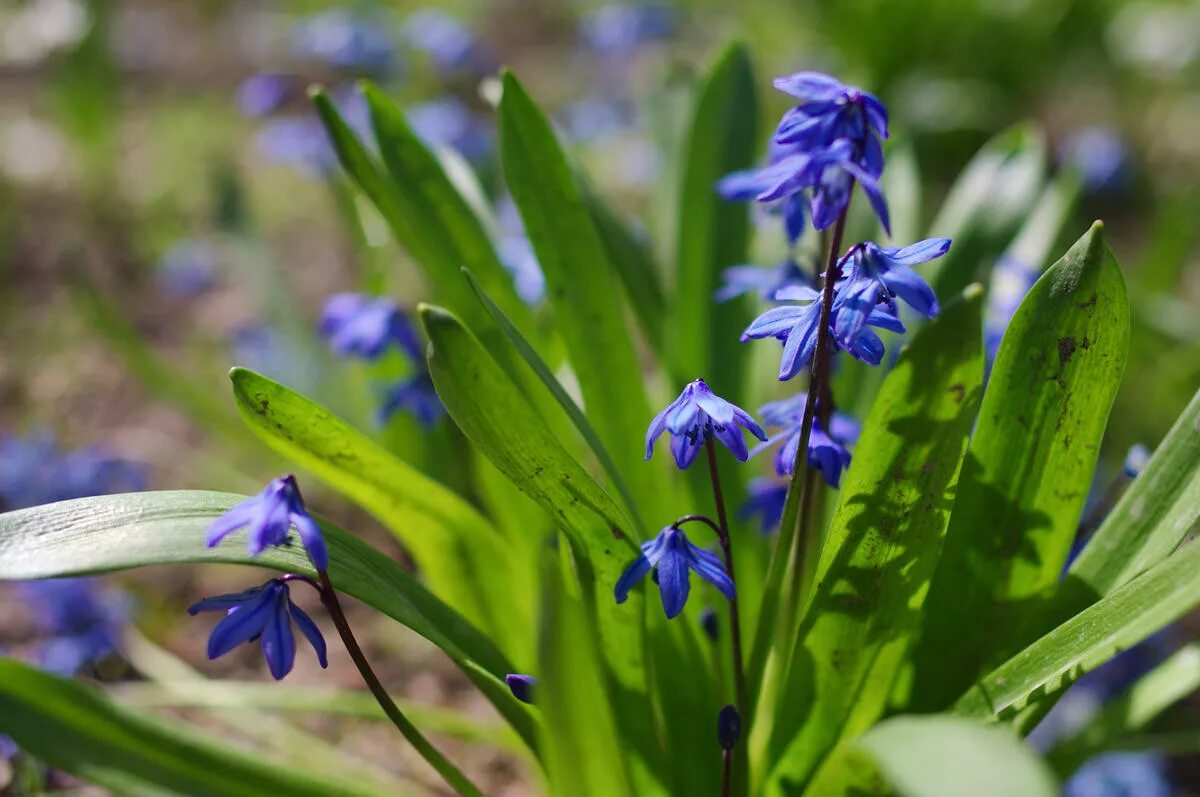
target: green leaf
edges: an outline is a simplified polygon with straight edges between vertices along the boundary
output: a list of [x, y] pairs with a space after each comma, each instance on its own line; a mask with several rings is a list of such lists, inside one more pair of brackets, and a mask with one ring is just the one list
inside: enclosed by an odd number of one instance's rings
[[886, 720], [842, 747], [828, 762], [805, 794], [814, 797], [865, 797], [869, 795], [894, 795], [898, 797], [1008, 797], [1056, 797], [1059, 791], [1053, 775], [1039, 758], [1008, 731], [950, 715], [901, 716]]
[[964, 469], [944, 553], [931, 589], [921, 643], [914, 657], [916, 668], [911, 707], [923, 711], [945, 709], [988, 665], [994, 665], [1039, 634], [1023, 627], [1045, 608], [1038, 596], [1056, 585], [1072, 543], [1093, 474], [1106, 422], [1125, 365], [1129, 332], [1128, 306], [1120, 268], [1103, 242], [1099, 222], [1038, 280], [1017, 310], [1005, 334], [991, 374]]
[[1176, 652], [1150, 672], [1142, 677], [1123, 693], [1105, 703], [1101, 711], [1080, 730], [1055, 744], [1046, 754], [1047, 761], [1065, 778], [1091, 757], [1116, 747], [1124, 738], [1142, 731], [1166, 709], [1200, 689], [1200, 643], [1192, 643]]
[[820, 762], [838, 742], [859, 735], [879, 719], [886, 707], [893, 680], [918, 630], [921, 607], [941, 551], [967, 440], [978, 406], [982, 380], [981, 291], [976, 287], [946, 308], [940, 317], [919, 332], [888, 376], [863, 427], [817, 567], [812, 595], [799, 630], [776, 642], [780, 646], [796, 645], [791, 656], [788, 689], [773, 707], [769, 693], [761, 697], [752, 734], [752, 756], [763, 741], [761, 734], [773, 731], [764, 763], [778, 763], [770, 774], [770, 784], [807, 782]]
[[517, 352], [551, 393], [589, 446], [608, 476], [614, 488], [620, 495], [631, 515], [637, 518], [635, 502], [618, 469], [586, 417], [551, 372], [549, 368], [534, 349], [488, 295], [470, 272], [464, 270], [465, 275], [486, 309]]
[[1134, 480], [1073, 564], [1062, 588], [1065, 616], [1082, 607], [1090, 597], [1108, 593], [1161, 561], [1175, 549], [1200, 519], [1200, 395], [1198, 391], [1161, 443], [1143, 471]]
[[0, 659], [0, 731], [13, 737], [21, 748], [55, 767], [123, 795], [184, 795], [188, 797], [278, 794], [321, 796], [331, 794], [376, 795], [355, 784], [352, 779], [332, 782], [306, 776], [206, 738], [197, 730], [186, 729], [177, 721], [169, 724], [119, 707], [93, 687], [48, 674], [14, 660]]
[[[513, 75], [505, 71], [499, 111], [500, 147], [506, 178], [547, 282], [549, 303], [578, 381], [589, 419], [619, 468], [630, 472], [642, 462], [645, 425], [651, 417], [640, 367], [624, 317], [616, 274], [581, 189], [547, 119]], [[645, 476], [633, 484], [639, 506], [647, 508], [662, 500], [662, 474], [659, 470], [642, 469]]]
[[235, 399], [247, 425], [274, 450], [309, 471], [369, 511], [403, 543], [440, 597], [498, 639], [517, 659], [531, 655], [532, 645], [528, 632], [533, 616], [533, 596], [522, 576], [522, 558], [514, 554], [514, 545], [462, 498], [374, 443], [371, 439], [318, 404], [253, 371], [235, 367], [230, 373]]
[[1166, 560], [1087, 608], [1032, 644], [980, 679], [954, 704], [956, 713], [975, 718], [1010, 719], [1035, 701], [1052, 694], [1116, 655], [1155, 633], [1200, 603], [1200, 545], [1190, 543]]
[[[205, 529], [245, 496], [203, 491], [165, 491], [84, 498], [0, 514], [0, 580], [22, 580], [70, 576], [153, 565], [212, 562], [260, 565], [280, 571], [316, 575], [301, 547], [272, 548], [253, 558], [237, 538], [213, 549], [204, 545]], [[502, 677], [513, 670], [509, 662], [490, 640], [387, 557], [354, 536], [326, 521], [319, 521], [330, 552], [330, 578], [339, 590], [376, 608], [430, 641], [449, 655], [527, 741], [533, 740], [533, 725], [528, 710], [511, 696]]]
[[468, 268], [516, 326], [527, 334], [532, 334], [532, 314], [517, 295], [512, 278], [504, 268], [479, 217], [447, 176], [441, 163], [414, 132], [400, 109], [376, 86], [366, 81], [363, 88], [381, 157], [395, 187], [395, 196], [403, 221], [397, 234], [402, 244], [420, 265], [433, 290], [433, 300], [460, 313], [476, 308], [473, 295], [462, 285], [461, 268]]
[[725, 174], [751, 166], [758, 143], [757, 123], [759, 115], [754, 76], [747, 51], [742, 44], [731, 44], [722, 51], [700, 85], [683, 151], [676, 247], [676, 271], [669, 329], [672, 370], [678, 380], [688, 381], [703, 376], [717, 393], [737, 402], [745, 381], [742, 377], [747, 358], [738, 337], [751, 319], [750, 301], [744, 298], [715, 305], [713, 295], [720, 286], [722, 269], [746, 262], [749, 233], [749, 209], [746, 203], [725, 201], [716, 191], [716, 184]]

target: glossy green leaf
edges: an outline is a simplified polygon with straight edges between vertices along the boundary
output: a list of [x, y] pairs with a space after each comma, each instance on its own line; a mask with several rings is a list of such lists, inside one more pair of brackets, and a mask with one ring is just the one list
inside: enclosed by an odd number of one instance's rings
[[277, 794], [324, 796], [329, 794], [364, 795], [383, 793], [366, 790], [349, 778], [334, 782], [320, 780], [268, 762], [236, 748], [217, 743], [199, 732], [139, 714], [117, 705], [93, 687], [48, 674], [16, 661], [0, 659], [0, 732], [11, 735], [20, 747], [54, 767], [123, 795], [174, 795], [223, 797]]
[[813, 590], [799, 631], [777, 644], [794, 645], [787, 689], [775, 704], [774, 722], [769, 724], [769, 696], [762, 697], [751, 739], [768, 730], [773, 733], [763, 762], [775, 765], [768, 780], [768, 792], [788, 782], [804, 784], [838, 742], [857, 736], [877, 721], [885, 710], [894, 678], [919, 628], [922, 603], [940, 555], [968, 436], [978, 408], [982, 382], [981, 291], [974, 287], [964, 298], [950, 303], [936, 321], [921, 330], [890, 372], [866, 421], [839, 494], [839, 500], [817, 567]]
[[[245, 497], [232, 494], [201, 491], [165, 491], [84, 498], [0, 514], [0, 581], [61, 577], [155, 565], [210, 562], [260, 565], [284, 572], [315, 574], [300, 546], [270, 549], [252, 558], [237, 537], [213, 549], [204, 545], [205, 531], [212, 521]], [[327, 522], [320, 521], [330, 553], [330, 577], [338, 589], [395, 619], [449, 654], [527, 742], [533, 739], [533, 722], [527, 709], [510, 695], [502, 677], [513, 670], [511, 664], [487, 637], [427, 590], [395, 562], [347, 532]]]
[[[624, 317], [618, 280], [580, 185], [546, 117], [510, 72], [503, 75], [503, 93], [499, 108], [500, 147], [506, 178], [547, 282], [547, 297], [579, 384], [588, 417], [619, 468], [630, 472], [642, 462], [645, 427], [652, 415], [648, 406], [641, 370]], [[649, 508], [661, 495], [662, 472], [643, 468], [644, 477], [633, 483], [639, 506]]]
[[1032, 644], [980, 679], [954, 704], [955, 712], [971, 717], [1009, 719], [1043, 696], [1055, 694], [1063, 687], [1169, 624], [1200, 603], [1200, 545], [1189, 544], [1166, 560], [1087, 608]]
[[932, 716], [901, 716], [886, 720], [844, 746], [829, 760], [805, 795], [812, 797], [868, 797], [872, 795], [895, 797], [1055, 797], [1059, 792], [1053, 774], [1035, 754], [1008, 731], [957, 717], [936, 714]]
[[520, 578], [522, 559], [514, 553], [514, 546], [461, 497], [382, 448], [371, 439], [318, 404], [253, 371], [235, 367], [230, 374], [235, 398], [246, 424], [270, 446], [292, 462], [309, 471], [368, 510], [406, 546], [438, 596], [493, 635], [516, 656], [532, 652], [528, 631], [533, 615], [533, 596]]
[[461, 269], [467, 267], [510, 319], [526, 334], [532, 333], [532, 315], [515, 291], [512, 278], [504, 268], [479, 217], [449, 178], [438, 159], [415, 133], [400, 109], [381, 89], [367, 81], [363, 88], [382, 161], [393, 182], [398, 209], [403, 219], [401, 243], [420, 264], [433, 292], [433, 300], [462, 313], [474, 306], [474, 297], [462, 284]]
[[997, 664], [1029, 640], [1025, 625], [1045, 608], [1039, 596], [1058, 582], [1087, 496], [1109, 412], [1124, 369], [1129, 337], [1128, 307], [1121, 270], [1104, 243], [1098, 223], [1038, 280], [1018, 309], [1005, 334], [992, 371], [966, 461], [943, 556], [931, 589], [921, 644], [914, 657], [916, 668], [911, 707], [922, 710], [944, 709], [973, 682], [985, 666]]
[[1062, 588], [1065, 613], [1081, 608], [1089, 598], [1108, 593], [1161, 561], [1175, 549], [1200, 519], [1200, 394], [1199, 390], [1165, 437], [1144, 469], [1131, 484], [1073, 564]]
[[746, 47], [734, 43], [723, 50], [699, 86], [683, 153], [676, 236], [676, 271], [669, 329], [672, 370], [678, 380], [688, 381], [700, 377], [707, 379], [715, 392], [737, 402], [745, 381], [742, 377], [747, 358], [738, 337], [752, 317], [748, 298], [716, 304], [712, 297], [721, 284], [721, 271], [730, 266], [746, 263], [749, 232], [749, 209], [746, 203], [725, 201], [715, 190], [718, 180], [731, 172], [751, 167], [758, 144], [758, 107], [755, 80]]
[[1117, 747], [1124, 738], [1142, 731], [1166, 709], [1200, 689], [1200, 643], [1192, 643], [1176, 652], [1150, 672], [1143, 676], [1124, 692], [1106, 702], [1101, 711], [1081, 729], [1056, 743], [1045, 755], [1049, 763], [1065, 778], [1091, 757]]

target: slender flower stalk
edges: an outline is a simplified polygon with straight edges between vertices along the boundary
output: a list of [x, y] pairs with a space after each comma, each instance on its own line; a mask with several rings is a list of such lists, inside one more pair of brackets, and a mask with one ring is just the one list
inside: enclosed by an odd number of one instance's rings
[[[714, 445], [711, 438], [706, 441], [706, 450], [708, 461], [710, 478], [717, 511], [718, 524], [716, 529], [725, 560], [725, 564], [730, 580], [736, 585], [736, 581], [733, 550], [724, 498], [719, 476]], [[747, 695], [738, 608], [736, 596], [729, 600], [730, 618], [730, 631], [737, 706], [742, 707], [747, 704]]]

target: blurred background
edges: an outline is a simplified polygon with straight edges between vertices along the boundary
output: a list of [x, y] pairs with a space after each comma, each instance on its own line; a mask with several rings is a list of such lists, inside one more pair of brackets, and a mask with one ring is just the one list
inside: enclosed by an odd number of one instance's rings
[[[249, 493], [288, 467], [244, 430], [230, 399], [226, 371], [233, 364], [254, 368], [320, 401], [451, 485], [463, 477], [443, 452], [456, 443], [451, 425], [419, 398], [389, 408], [383, 386], [422, 376], [402, 355], [371, 364], [336, 360], [316, 330], [323, 303], [332, 293], [368, 289], [412, 306], [423, 297], [420, 281], [376, 214], [343, 177], [307, 96], [309, 85], [324, 85], [353, 126], [366, 130], [366, 112], [354, 82], [370, 77], [402, 102], [414, 126], [471, 189], [523, 299], [537, 306], [542, 280], [496, 165], [493, 101], [498, 66], [510, 65], [551, 113], [589, 177], [647, 239], [659, 261], [669, 263], [674, 237], [678, 160], [696, 78], [730, 37], [744, 40], [755, 60], [765, 132], [789, 103], [768, 80], [798, 69], [820, 69], [875, 92], [891, 109], [894, 138], [922, 186], [906, 218], [913, 233], [970, 232], [998, 302], [1058, 257], [1094, 218], [1102, 218], [1129, 285], [1133, 307], [1133, 347], [1097, 476], [1098, 496], [1118, 477], [1130, 446], [1154, 447], [1200, 382], [1200, 2], [1156, 0], [795, 0], [733, 4], [709, 0], [648, 4], [459, 0], [438, 4], [144, 0], [1, 0], [0, 15], [0, 504], [6, 510], [77, 496], [142, 489], [204, 488]], [[264, 677], [252, 651], [209, 664], [202, 653], [209, 625], [182, 612], [197, 597], [243, 586], [244, 573], [189, 568], [51, 585], [0, 585], [0, 650], [61, 672], [135, 685], [160, 673], [254, 680]], [[457, 725], [465, 714], [488, 722], [487, 708], [446, 660], [396, 626], [365, 635], [389, 685], [427, 708], [436, 736], [492, 794], [527, 794], [521, 761], [493, 738], [481, 745]], [[287, 722], [316, 751], [331, 743], [384, 778], [430, 778], [385, 727], [346, 716]], [[1117, 760], [1067, 790], [1078, 795], [1200, 794], [1200, 771], [1188, 754]], [[375, 522], [312, 482], [306, 498], [321, 511], [403, 556]], [[35, 772], [19, 758], [0, 766], [0, 794], [19, 794], [38, 778], [51, 790], [79, 788], [67, 778]], [[357, 688], [356, 674], [335, 656], [328, 674], [302, 655], [288, 683]], [[238, 733], [229, 705], [220, 711], [185, 710], [190, 718]], [[775, 235], [760, 235], [755, 261], [770, 266], [785, 252]], [[975, 154], [986, 145], [1002, 165], [984, 180]], [[132, 688], [129, 699], [167, 705], [164, 696]], [[974, 184], [954, 183], [969, 162], [976, 165]], [[1186, 706], [1167, 721], [1197, 727]], [[1035, 207], [1056, 221], [1038, 233]], [[1132, 791], [1102, 790], [1137, 777]], [[975, 208], [974, 227], [955, 217]]]

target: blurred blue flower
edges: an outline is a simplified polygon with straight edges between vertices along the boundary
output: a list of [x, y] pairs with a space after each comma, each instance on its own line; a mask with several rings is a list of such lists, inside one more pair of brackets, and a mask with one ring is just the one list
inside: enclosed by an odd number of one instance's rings
[[327, 338], [334, 353], [340, 356], [356, 356], [369, 360], [376, 360], [392, 345], [397, 345], [414, 361], [423, 361], [423, 347], [416, 332], [399, 306], [392, 299], [357, 293], [340, 293], [330, 297], [326, 302], [318, 328], [321, 335]]
[[1085, 190], [1095, 193], [1118, 193], [1128, 186], [1130, 176], [1128, 147], [1118, 132], [1112, 128], [1095, 126], [1084, 128], [1074, 132], [1063, 141], [1060, 150], [1061, 160], [1079, 173]]
[[[814, 417], [809, 439], [806, 460], [809, 466], [820, 470], [827, 483], [834, 488], [839, 487], [841, 474], [849, 465], [852, 458], [847, 447], [857, 441], [862, 426], [849, 415], [835, 411], [830, 419], [828, 433], [818, 415]], [[775, 452], [774, 465], [777, 476], [792, 475], [802, 430], [804, 409], [808, 394], [801, 392], [791, 398], [766, 404], [759, 410], [765, 424], [781, 428], [782, 432], [769, 438], [767, 442], [757, 447], [752, 456], [783, 441], [783, 445]]]
[[1148, 447], [1141, 443], [1135, 443], [1128, 451], [1123, 463], [1123, 473], [1130, 478], [1136, 478], [1142, 471], [1149, 461], [1153, 453]]
[[0, 734], [0, 761], [4, 761], [13, 758], [19, 750], [14, 741], [6, 735]]
[[124, 596], [104, 588], [96, 578], [62, 578], [24, 582], [19, 585], [20, 594], [33, 613], [40, 639], [33, 649], [33, 660], [41, 668], [64, 677], [71, 677], [87, 666], [120, 651], [122, 630], [129, 618], [129, 605]]
[[377, 74], [387, 72], [393, 63], [396, 47], [377, 19], [359, 16], [344, 8], [333, 8], [307, 18], [298, 23], [293, 36], [296, 52], [300, 57], [314, 59], [338, 68]]
[[446, 412], [445, 408], [436, 392], [428, 372], [422, 367], [421, 373], [398, 382], [386, 389], [379, 411], [380, 424], [386, 424], [395, 413], [402, 409], [408, 412], [426, 429], [431, 429]]
[[177, 298], [192, 297], [210, 288], [216, 281], [221, 260], [221, 253], [213, 241], [206, 239], [186, 239], [175, 244], [166, 251], [157, 263], [155, 273], [156, 280], [160, 288], [166, 295]]
[[767, 535], [779, 525], [784, 511], [788, 486], [788, 482], [759, 476], [747, 484], [747, 498], [739, 509], [738, 518], [744, 522], [758, 515], [760, 532]]
[[626, 103], [618, 99], [593, 93], [564, 107], [560, 112], [559, 116], [563, 126], [575, 142], [593, 142], [603, 140], [630, 130], [633, 123], [631, 110]]
[[526, 234], [518, 211], [510, 196], [505, 195], [496, 204], [496, 215], [500, 232], [496, 245], [501, 263], [512, 276], [517, 294], [528, 306], [536, 305], [544, 299], [546, 288], [545, 278], [531, 243]]
[[811, 281], [807, 275], [792, 258], [788, 257], [775, 266], [766, 268], [752, 265], [740, 265], [727, 268], [722, 271], [723, 286], [715, 292], [714, 299], [718, 302], [724, 302], [751, 292], [756, 293], [762, 300], [771, 300], [779, 290], [794, 285], [811, 286]]
[[598, 53], [609, 56], [626, 56], [640, 45], [651, 41], [668, 39], [675, 35], [680, 23], [678, 12], [666, 4], [630, 4], [609, 5], [592, 11], [585, 15], [579, 24], [579, 35], [585, 44]]
[[722, 563], [716, 555], [692, 544], [681, 529], [668, 525], [657, 536], [641, 545], [642, 554], [622, 573], [615, 587], [614, 593], [617, 603], [621, 604], [627, 599], [629, 590], [654, 569], [666, 617], [673, 618], [683, 610], [690, 591], [690, 571], [694, 571], [704, 580], [715, 586], [730, 600], [735, 599], [735, 588]]
[[259, 640], [271, 675], [277, 680], [284, 678], [294, 667], [296, 647], [292, 626], [293, 622], [313, 647], [322, 668], [327, 667], [326, 644], [320, 631], [309, 615], [291, 601], [288, 583], [280, 579], [273, 579], [260, 586], [243, 591], [204, 599], [189, 607], [188, 612], [193, 616], [202, 611], [224, 611], [227, 615], [214, 627], [208, 643], [207, 654], [210, 659], [216, 659], [244, 643]]
[[283, 334], [278, 328], [255, 322], [233, 329], [229, 335], [232, 359], [237, 364], [268, 376], [277, 381], [284, 382], [298, 389], [313, 386], [319, 371], [319, 364], [315, 362], [306, 345], [301, 343], [296, 336]]
[[242, 528], [248, 528], [247, 546], [251, 556], [257, 556], [269, 546], [277, 547], [290, 545], [290, 528], [295, 527], [303, 545], [316, 568], [321, 571], [328, 568], [328, 553], [320, 528], [307, 512], [295, 478], [291, 474], [272, 480], [260, 494], [249, 498], [234, 506], [209, 526], [206, 535], [206, 546], [214, 547], [230, 534]]
[[717, 439], [740, 461], [745, 461], [749, 454], [743, 436], [743, 428], [764, 442], [766, 437], [758, 423], [745, 411], [714, 394], [703, 379], [697, 379], [686, 386], [679, 396], [653, 418], [646, 433], [646, 460], [652, 456], [655, 441], [665, 430], [671, 434], [671, 450], [678, 468], [685, 469], [693, 462], [701, 447], [710, 439]]
[[329, 173], [336, 165], [336, 156], [330, 145], [325, 131], [320, 121], [313, 116], [287, 116], [267, 120], [257, 132], [255, 139], [258, 152], [270, 162], [292, 167], [309, 177], [319, 177]]
[[54, 436], [44, 431], [32, 433], [23, 437], [8, 435], [0, 438], [0, 507], [10, 510], [70, 499], [122, 492], [133, 492], [145, 489], [148, 478], [148, 468], [145, 464], [117, 457], [97, 447], [86, 448], [64, 453], [58, 449]]
[[891, 306], [897, 296], [924, 317], [933, 318], [939, 311], [939, 303], [931, 288], [911, 266], [925, 263], [943, 256], [950, 247], [950, 239], [938, 238], [924, 240], [906, 247], [882, 247], [870, 242], [857, 244], [844, 255], [838, 265], [842, 275], [834, 304], [834, 330], [841, 345], [848, 349], [866, 326], [871, 315], [881, 303]]
[[505, 681], [514, 697], [523, 702], [529, 704], [534, 704], [534, 694], [538, 679], [534, 676], [514, 673], [505, 675]]
[[404, 23], [403, 34], [411, 47], [428, 55], [436, 68], [443, 72], [466, 71], [481, 73], [491, 71], [493, 60], [484, 43], [460, 21], [438, 9], [430, 7], [418, 10], [411, 14]]
[[415, 133], [430, 146], [439, 146], [452, 148], [468, 159], [476, 159], [484, 156], [490, 151], [492, 142], [489, 129], [469, 110], [465, 104], [453, 96], [446, 95], [439, 98], [408, 107], [405, 113]]
[[985, 350], [989, 367], [994, 360], [1005, 332], [1022, 300], [1039, 277], [1039, 270], [1006, 252], [997, 259], [990, 280], [984, 316], [984, 336]]
[[243, 115], [252, 118], [261, 118], [278, 111], [285, 103], [296, 84], [296, 79], [289, 75], [263, 72], [250, 76], [241, 83], [236, 94], [236, 104]]
[[1088, 761], [1063, 785], [1063, 797], [1170, 797], [1174, 792], [1167, 775], [1166, 759], [1161, 755], [1151, 752], [1114, 752], [1101, 755]]

